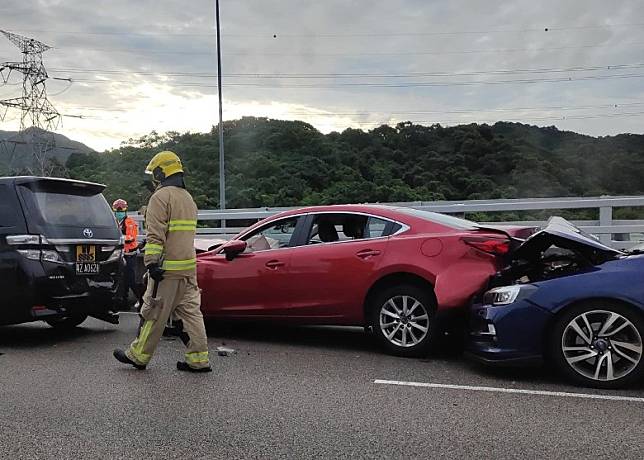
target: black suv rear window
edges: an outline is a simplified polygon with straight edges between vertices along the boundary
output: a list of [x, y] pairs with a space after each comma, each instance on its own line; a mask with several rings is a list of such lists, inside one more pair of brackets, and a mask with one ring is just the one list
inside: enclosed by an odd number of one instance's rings
[[45, 224], [59, 226], [78, 226], [109, 227], [114, 225], [114, 218], [110, 208], [102, 194], [85, 194], [81, 193], [75, 194], [72, 189], [68, 192], [39, 190], [34, 191], [28, 188], [24, 188], [33, 198], [33, 203], [37, 208]]

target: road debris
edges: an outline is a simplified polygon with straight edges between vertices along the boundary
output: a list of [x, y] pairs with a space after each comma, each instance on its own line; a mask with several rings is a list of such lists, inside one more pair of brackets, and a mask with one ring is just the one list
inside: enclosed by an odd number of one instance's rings
[[218, 356], [232, 356], [236, 354], [237, 352], [236, 350], [231, 348], [221, 346], [216, 348]]

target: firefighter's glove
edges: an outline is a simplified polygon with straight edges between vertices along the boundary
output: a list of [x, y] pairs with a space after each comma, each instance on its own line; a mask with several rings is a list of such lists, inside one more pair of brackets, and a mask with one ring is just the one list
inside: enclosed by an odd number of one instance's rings
[[146, 266], [147, 269], [149, 274], [149, 277], [157, 282], [157, 283], [162, 281], [164, 276], [165, 270], [161, 269], [158, 264], [154, 263]]

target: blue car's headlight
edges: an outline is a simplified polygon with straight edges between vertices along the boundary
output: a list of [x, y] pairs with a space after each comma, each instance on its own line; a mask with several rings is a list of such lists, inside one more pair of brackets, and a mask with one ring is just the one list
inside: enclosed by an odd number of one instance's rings
[[484, 294], [484, 302], [489, 305], [496, 306], [501, 306], [510, 304], [521, 298], [523, 298], [535, 291], [537, 288], [532, 285], [514, 285], [510, 286], [506, 286], [492, 289]]

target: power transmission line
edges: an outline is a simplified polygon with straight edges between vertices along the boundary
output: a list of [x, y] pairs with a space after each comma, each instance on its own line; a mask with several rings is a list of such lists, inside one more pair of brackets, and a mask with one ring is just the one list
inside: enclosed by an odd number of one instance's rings
[[460, 119], [446, 120], [404, 120], [394, 121], [391, 118], [385, 121], [369, 122], [371, 121], [357, 122], [352, 122], [361, 127], [376, 127], [384, 125], [390, 125], [394, 123], [408, 122], [420, 125], [462, 125], [476, 123], [481, 123], [514, 122], [562, 121], [596, 119], [622, 117], [638, 117], [644, 115], [644, 111], [637, 112], [611, 113], [604, 113], [590, 114], [575, 116], [555, 116], [533, 117], [521, 117], [504, 120], [492, 119], [482, 119], [478, 118], [469, 120]]
[[[338, 112], [319, 110], [288, 110], [288, 114], [316, 116], [365, 116], [377, 114], [404, 115], [443, 114], [462, 114], [486, 112], [519, 112], [542, 111], [568, 111], [611, 108], [612, 109], [644, 105], [644, 100], [640, 101], [622, 102], [592, 105], [568, 106], [559, 105], [551, 106], [512, 107], [476, 108], [459, 108], [448, 110], [434, 110], [412, 109], [402, 111], [400, 110], [382, 110], [382, 109], [367, 111], [368, 110], [356, 111]], [[125, 113], [137, 111], [135, 109], [88, 106], [77, 107], [82, 111], [115, 112]], [[72, 111], [74, 107], [70, 107]]]
[[[258, 79], [318, 79], [383, 78], [435, 77], [466, 76], [494, 75], [559, 73], [580, 72], [609, 71], [643, 68], [644, 63], [634, 63], [630, 64], [620, 64], [596, 66], [574, 66], [562, 68], [505, 69], [482, 71], [458, 72], [413, 72], [389, 74], [379, 73], [256, 73], [226, 73], [226, 77], [238, 77]], [[132, 75], [177, 77], [188, 76], [198, 78], [213, 79], [217, 78], [217, 74], [198, 72], [164, 72], [142, 71], [122, 69], [93, 69], [71, 68], [51, 68], [54, 72], [77, 73], [95, 73], [109, 75]]]
[[[227, 87], [247, 87], [281, 89], [334, 89], [356, 87], [381, 88], [411, 88], [434, 87], [491, 85], [520, 84], [555, 83], [586, 81], [596, 81], [622, 79], [643, 78], [644, 74], [636, 73], [626, 74], [551, 78], [534, 78], [502, 80], [489, 80], [454, 82], [403, 82], [399, 83], [361, 82], [341, 82], [329, 84], [287, 84], [253, 83], [238, 82], [226, 83]], [[215, 88], [218, 86], [195, 82], [182, 82], [178, 81], [168, 82], [151, 82], [145, 81], [143, 82], [173, 87], [202, 88]], [[136, 80], [122, 80], [112, 79], [108, 80], [84, 78], [78, 78], [73, 81], [89, 84], [136, 83]]]
[[[485, 49], [450, 51], [402, 51], [380, 52], [335, 52], [331, 53], [317, 52], [307, 52], [291, 53], [266, 51], [258, 52], [230, 52], [222, 53], [226, 56], [264, 56], [287, 57], [357, 57], [380, 56], [413, 56], [436, 55], [457, 55], [478, 54], [495, 53], [499, 54], [508, 53], [557, 51], [575, 49], [614, 48], [615, 44], [597, 44], [595, 45], [576, 45], [555, 47], [529, 48]], [[214, 51], [174, 50], [168, 50], [141, 48], [100, 48], [71, 46], [57, 49], [74, 49], [88, 51], [97, 51], [109, 53], [154, 54], [187, 55], [193, 55], [214, 56]], [[620, 44], [623, 46], [640, 47], [644, 46], [642, 42]]]
[[[499, 122], [518, 122], [561, 121], [614, 118], [637, 118], [644, 115], [644, 111], [638, 111], [636, 112], [608, 113], [593, 113], [581, 115], [565, 116], [522, 117], [513, 117], [505, 119], [478, 118], [464, 119], [437, 119], [433, 120], [421, 119], [401, 119], [397, 120], [393, 116], [381, 121], [359, 121], [353, 120], [348, 123], [348, 126], [357, 126], [361, 128], [372, 129], [384, 125], [390, 126], [400, 123], [408, 122], [419, 125], [465, 125], [475, 123], [493, 124]], [[83, 118], [89, 118], [99, 120], [111, 120], [114, 118], [92, 117], [87, 117], [83, 116]], [[289, 119], [293, 112], [289, 112], [284, 118]], [[325, 116], [328, 114], [317, 114]]]
[[[354, 37], [379, 37], [402, 36], [427, 36], [487, 34], [522, 33], [537, 33], [574, 30], [600, 30], [620, 28], [635, 28], [644, 27], [644, 23], [624, 23], [620, 24], [594, 24], [575, 26], [547, 26], [518, 29], [487, 29], [454, 31], [410, 32], [390, 31], [386, 32], [310, 33], [282, 33], [270, 32], [249, 34], [245, 33], [235, 33], [221, 34], [225, 37], [254, 37], [258, 38], [283, 37], [337, 38]], [[78, 31], [42, 29], [18, 29], [25, 33], [51, 33], [61, 35], [123, 36], [163, 36], [210, 37], [215, 36], [215, 32], [193, 32], [189, 33], [165, 31], [151, 32], [98, 31]]]

